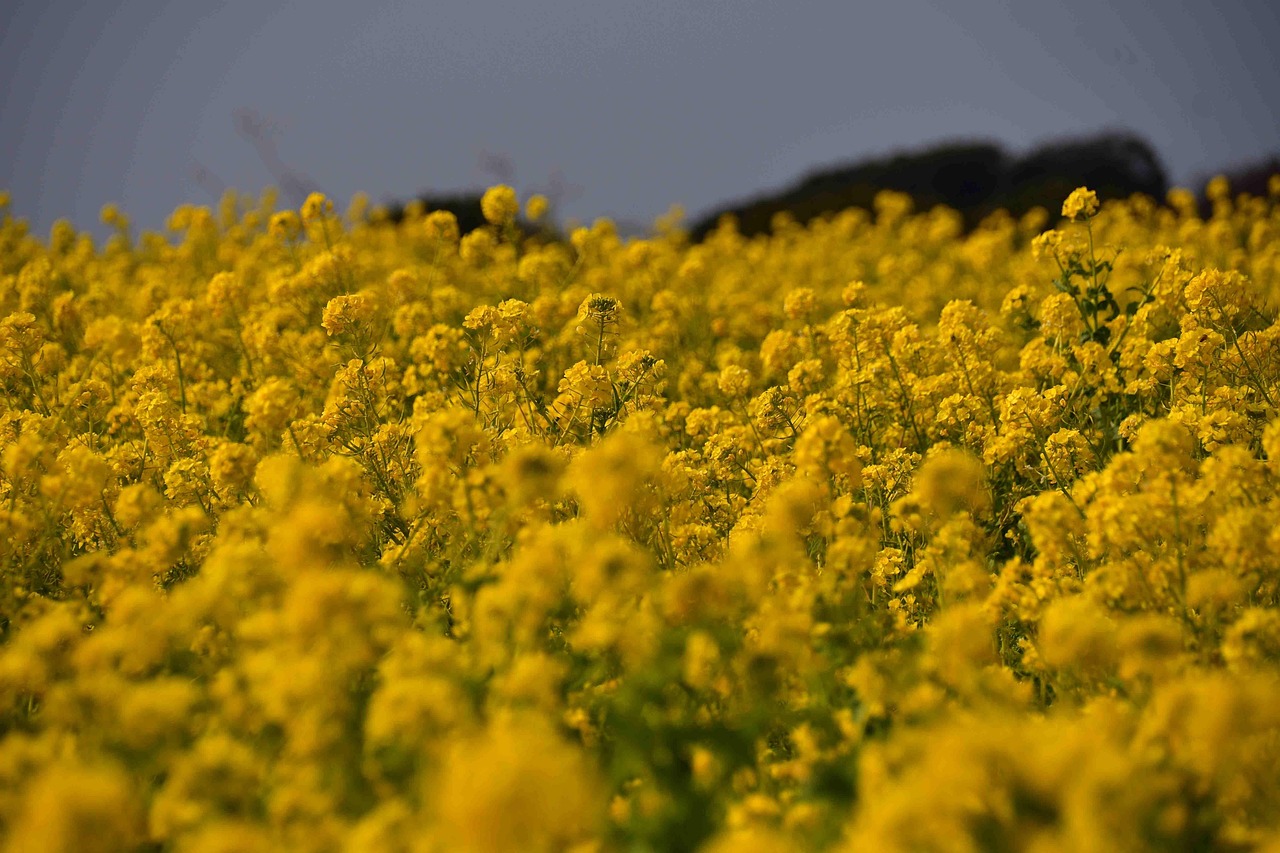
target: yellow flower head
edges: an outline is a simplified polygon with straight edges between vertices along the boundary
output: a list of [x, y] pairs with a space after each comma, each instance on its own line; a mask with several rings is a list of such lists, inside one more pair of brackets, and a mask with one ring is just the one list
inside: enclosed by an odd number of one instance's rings
[[317, 192], [312, 192], [304, 202], [301, 208], [301, 217], [304, 222], [309, 222], [317, 220], [327, 215], [332, 215], [334, 211], [334, 205], [324, 194]]
[[547, 214], [550, 204], [546, 196], [539, 194], [535, 194], [529, 198], [526, 204], [526, 217], [532, 222], [538, 222]]
[[300, 222], [298, 216], [293, 210], [274, 213], [270, 218], [268, 228], [270, 234], [277, 239], [285, 241], [290, 241], [296, 238], [300, 232]]
[[443, 210], [437, 210], [428, 214], [423, 222], [424, 232], [428, 238], [439, 242], [450, 243], [458, 241], [460, 231], [456, 216], [451, 211]]
[[108, 203], [101, 208], [100, 216], [100, 220], [106, 225], [117, 228], [126, 228], [128, 224], [128, 220], [116, 204]]
[[455, 741], [442, 764], [439, 780], [427, 791], [451, 850], [498, 851], [521, 849], [532, 851], [564, 850], [591, 837], [603, 811], [602, 790], [582, 752], [563, 738], [541, 715], [506, 712], [496, 715], [487, 728], [472, 737]]
[[1073, 220], [1082, 217], [1086, 219], [1090, 218], [1098, 212], [1099, 202], [1095, 192], [1084, 187], [1079, 187], [1072, 192], [1065, 201], [1062, 208], [1062, 215]]
[[329, 301], [322, 314], [322, 326], [331, 337], [344, 335], [368, 324], [374, 315], [375, 307], [372, 301], [365, 293], [339, 295]]
[[519, 204], [515, 190], [511, 187], [506, 185], [497, 185], [486, 190], [481, 199], [481, 207], [483, 215], [489, 223], [500, 226], [512, 223], [515, 219], [519, 212]]

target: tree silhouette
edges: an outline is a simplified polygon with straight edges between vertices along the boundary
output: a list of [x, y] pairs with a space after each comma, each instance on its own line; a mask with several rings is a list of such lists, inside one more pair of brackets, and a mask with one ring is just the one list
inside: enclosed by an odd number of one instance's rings
[[1073, 188], [1086, 184], [1105, 198], [1127, 197], [1140, 192], [1161, 201], [1169, 188], [1166, 172], [1153, 148], [1141, 138], [1128, 132], [1108, 132], [1088, 137], [1053, 141], [1039, 146], [1020, 158], [1011, 156], [998, 144], [985, 141], [958, 141], [817, 171], [786, 190], [718, 209], [698, 220], [691, 228], [693, 238], [702, 239], [726, 213], [736, 218], [739, 230], [748, 236], [768, 232], [774, 214], [787, 211], [801, 223], [851, 207], [872, 208], [876, 194], [886, 189], [909, 193], [919, 209], [944, 204], [962, 213], [966, 227], [971, 228], [996, 209], [1006, 209], [1018, 216], [1039, 205], [1053, 211]]

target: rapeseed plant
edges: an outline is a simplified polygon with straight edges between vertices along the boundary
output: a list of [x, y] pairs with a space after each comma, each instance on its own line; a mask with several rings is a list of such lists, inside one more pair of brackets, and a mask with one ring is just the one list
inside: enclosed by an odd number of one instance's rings
[[[1080, 187], [1051, 213], [995, 214], [966, 236], [953, 210], [916, 211], [900, 193], [802, 227], [781, 216], [771, 237], [744, 238], [727, 222], [697, 246], [669, 219], [646, 240], [623, 240], [607, 220], [574, 230], [563, 243], [523, 237], [516, 191], [495, 186], [481, 200], [487, 226], [462, 236], [452, 213], [411, 207], [397, 225], [357, 198], [344, 217], [319, 193], [294, 212], [230, 194], [218, 208], [179, 207], [163, 235], [135, 233], [119, 208], [102, 210], [114, 233], [101, 245], [63, 221], [42, 241], [0, 200], [0, 827], [7, 849], [339, 850], [957, 850], [1266, 849], [1280, 843], [1280, 332], [1280, 179], [1267, 199], [1235, 195], [1215, 181], [1208, 219], [1181, 190], [1166, 199], [1103, 199]], [[524, 202], [529, 222], [548, 215], [546, 198]]]

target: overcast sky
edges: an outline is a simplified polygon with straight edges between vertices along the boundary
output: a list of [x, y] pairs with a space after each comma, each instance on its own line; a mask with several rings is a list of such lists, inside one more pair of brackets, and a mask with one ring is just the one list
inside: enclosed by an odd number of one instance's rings
[[269, 119], [281, 159], [342, 202], [361, 189], [379, 201], [482, 186], [493, 178], [481, 163], [505, 156], [521, 193], [545, 188], [558, 169], [570, 189], [560, 213], [585, 221], [600, 215], [644, 223], [678, 201], [694, 216], [718, 204], [788, 183], [816, 166], [956, 138], [991, 138], [1019, 151], [1040, 140], [1113, 128], [1134, 129], [1153, 142], [1176, 181], [1187, 183], [1209, 171], [1280, 150], [1280, 4], [1261, 2], [1074, 0], [831, 2], [728, 0], [519, 0], [515, 2], [72, 2], [61, 0], [7, 0], [0, 14], [0, 187], [12, 190], [14, 210], [43, 234], [59, 216], [92, 226], [103, 202], [119, 202], [141, 227], [156, 228], [179, 202], [213, 203], [222, 184], [255, 193], [274, 180], [263, 159], [232, 121], [238, 109]]

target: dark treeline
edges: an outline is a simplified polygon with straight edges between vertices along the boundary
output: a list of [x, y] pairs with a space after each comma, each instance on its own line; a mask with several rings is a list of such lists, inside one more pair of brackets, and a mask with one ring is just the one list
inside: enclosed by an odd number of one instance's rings
[[485, 225], [485, 221], [481, 207], [481, 192], [461, 193], [436, 195], [428, 193], [419, 194], [412, 202], [391, 204], [386, 207], [386, 216], [389, 221], [398, 224], [405, 218], [409, 205], [419, 205], [426, 211], [445, 210], [452, 212], [457, 219], [460, 232], [465, 233]]
[[768, 232], [774, 214], [787, 212], [803, 223], [820, 216], [853, 207], [871, 209], [875, 195], [885, 189], [911, 194], [918, 210], [944, 204], [961, 212], [969, 229], [993, 211], [1003, 208], [1018, 216], [1037, 206], [1053, 211], [1072, 190], [1085, 184], [1105, 199], [1142, 193], [1162, 201], [1169, 187], [1167, 172], [1151, 145], [1134, 134], [1106, 133], [1085, 138], [1058, 140], [1044, 144], [1019, 157], [1011, 155], [995, 142], [958, 142], [817, 171], [786, 190], [715, 210], [691, 225], [693, 238], [702, 239], [726, 215], [733, 215], [742, 234], [751, 235]]
[[[1222, 170], [1218, 173], [1226, 177], [1233, 194], [1246, 194], [1257, 197], [1266, 197], [1269, 191], [1268, 185], [1272, 176], [1280, 175], [1280, 155], [1274, 155], [1259, 161], [1241, 164], [1232, 168]], [[1200, 213], [1206, 217], [1212, 210], [1212, 205], [1203, 190], [1199, 194]]]
[[[969, 230], [998, 208], [1019, 216], [1039, 206], [1054, 214], [1068, 194], [1078, 186], [1089, 186], [1103, 199], [1125, 198], [1141, 193], [1163, 203], [1170, 186], [1166, 169], [1152, 146], [1142, 138], [1129, 132], [1104, 132], [1093, 136], [1049, 141], [1020, 156], [1012, 155], [997, 143], [980, 141], [945, 143], [922, 149], [815, 171], [787, 189], [717, 208], [689, 225], [693, 240], [701, 240], [726, 216], [733, 217], [740, 232], [750, 236], [769, 232], [774, 215], [785, 211], [801, 223], [852, 207], [872, 209], [876, 194], [885, 189], [909, 193], [918, 211], [942, 204], [960, 211]], [[479, 191], [444, 195], [420, 194], [411, 204], [424, 205], [426, 210], [449, 210], [455, 214], [463, 234], [484, 224]], [[1280, 157], [1223, 170], [1234, 192], [1265, 196], [1270, 175], [1280, 174]], [[387, 206], [387, 218], [398, 223], [405, 215], [406, 203]], [[539, 229], [521, 225], [526, 234], [537, 233], [550, 240], [559, 236], [550, 225]], [[1203, 211], [1210, 210], [1202, 187], [1198, 193]]]
[[[385, 220], [397, 224], [401, 223], [407, 215], [410, 205], [415, 205], [427, 212], [441, 210], [452, 212], [457, 220], [460, 233], [464, 234], [486, 225], [481, 206], [482, 191], [445, 194], [422, 193], [409, 202], [389, 204], [383, 208]], [[564, 236], [548, 221], [535, 225], [520, 217], [516, 221], [515, 226], [524, 237], [542, 241], [560, 240]]]

